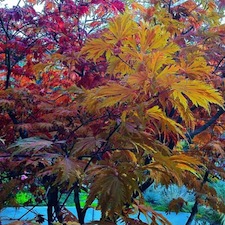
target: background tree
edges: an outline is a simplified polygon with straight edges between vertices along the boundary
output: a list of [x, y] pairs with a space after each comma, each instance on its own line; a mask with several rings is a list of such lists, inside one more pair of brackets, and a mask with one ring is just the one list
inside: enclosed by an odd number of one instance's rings
[[[196, 203], [193, 208], [188, 224], [193, 220], [199, 204], [209, 205], [218, 211], [224, 212], [224, 205], [216, 196], [214, 189], [208, 186], [209, 176], [216, 176], [220, 179], [224, 178], [223, 160], [224, 153], [221, 135], [224, 131], [223, 124], [224, 103], [223, 98], [224, 89], [223, 80], [223, 25], [220, 25], [220, 13], [217, 2], [193, 1], [150, 1], [147, 7], [137, 3], [127, 3], [128, 11], [121, 1], [96, 1], [84, 2], [67, 0], [58, 2], [49, 0], [45, 2], [43, 14], [37, 14], [31, 5], [45, 1], [27, 1], [27, 5], [22, 8], [2, 9], [1, 30], [3, 67], [2, 65], [1, 116], [2, 125], [1, 134], [6, 140], [6, 146], [2, 143], [1, 152], [1, 175], [5, 182], [1, 184], [1, 208], [7, 203], [13, 205], [13, 194], [27, 185], [36, 197], [37, 202], [44, 200], [44, 195], [39, 186], [43, 183], [54, 194], [49, 196], [49, 224], [52, 216], [51, 207], [58, 208], [57, 192], [66, 190], [69, 196], [73, 191], [79, 222], [83, 225], [85, 213], [95, 199], [98, 199], [98, 206], [102, 213], [102, 222], [110, 221], [115, 224], [119, 218], [127, 223], [136, 224], [136, 220], [128, 216], [135, 212], [142, 212], [154, 222], [169, 223], [166, 219], [144, 204], [142, 193], [154, 181], [166, 185], [172, 184], [185, 185], [196, 192]], [[79, 199], [80, 190], [85, 190], [88, 194], [86, 206], [82, 209]], [[180, 151], [178, 143], [185, 138], [190, 144], [187, 151]], [[23, 42], [24, 49], [14, 48], [9, 42]], [[6, 13], [11, 10], [15, 16], [17, 11], [23, 12], [21, 17], [9, 17]], [[21, 177], [25, 172], [29, 179], [21, 181]], [[55, 200], [51, 203], [50, 198], [54, 196]], [[60, 209], [57, 208], [59, 221]], [[175, 210], [172, 203], [170, 210]]]

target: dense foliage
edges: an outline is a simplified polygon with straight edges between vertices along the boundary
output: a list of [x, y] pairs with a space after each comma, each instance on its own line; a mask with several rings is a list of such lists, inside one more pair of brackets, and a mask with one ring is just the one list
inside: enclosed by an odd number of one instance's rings
[[[224, 62], [225, 54], [224, 43], [225, 39], [224, 34], [225, 25], [221, 24], [223, 1], [171, 1], [151, 0], [143, 3], [108, 0], [77, 1], [71, 0], [27, 0], [24, 7], [0, 8], [0, 119], [1, 123], [0, 136], [0, 171], [1, 175], [0, 192], [0, 208], [10, 205], [18, 206], [15, 197], [19, 190], [29, 190], [35, 197], [36, 203], [46, 202], [48, 209], [48, 223], [52, 223], [54, 209], [59, 222], [74, 221], [84, 224], [84, 217], [87, 209], [97, 200], [97, 208], [101, 210], [102, 218], [93, 224], [114, 224], [119, 220], [129, 224], [147, 224], [141, 220], [129, 218], [131, 214], [143, 213], [149, 220], [149, 224], [170, 224], [166, 219], [145, 204], [143, 193], [153, 182], [167, 186], [172, 184], [183, 185], [195, 192], [195, 201], [187, 225], [191, 223], [198, 210], [198, 205], [204, 205], [225, 214], [225, 206], [209, 182], [225, 179], [224, 166]], [[59, 193], [73, 194], [78, 218], [68, 214], [59, 204], [58, 197]], [[179, 212], [186, 203], [182, 196], [170, 202], [168, 210]], [[84, 190], [88, 195], [85, 207], [80, 204], [80, 194]], [[45, 5], [42, 13], [36, 12], [33, 7], [40, 2]]]

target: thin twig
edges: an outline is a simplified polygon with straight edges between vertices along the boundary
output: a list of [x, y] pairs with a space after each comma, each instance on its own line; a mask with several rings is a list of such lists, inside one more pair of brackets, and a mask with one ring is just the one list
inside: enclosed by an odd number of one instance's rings
[[221, 60], [220, 60], [212, 73], [214, 74], [218, 69], [219, 68], [221, 63], [222, 63], [225, 58], [225, 56], [223, 56]]

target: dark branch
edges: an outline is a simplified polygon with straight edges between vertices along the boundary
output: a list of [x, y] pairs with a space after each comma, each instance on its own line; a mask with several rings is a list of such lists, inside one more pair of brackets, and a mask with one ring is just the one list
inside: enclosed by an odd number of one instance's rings
[[191, 138], [192, 139], [197, 135], [205, 130], [217, 121], [217, 120], [225, 111], [223, 108], [220, 108], [217, 112], [212, 118], [211, 116], [211, 119], [203, 125], [195, 130], [191, 132], [186, 134], [187, 139], [188, 137], [189, 142], [191, 142]]
[[218, 63], [213, 72], [213, 74], [216, 72], [225, 58], [225, 56], [222, 57], [222, 58]]

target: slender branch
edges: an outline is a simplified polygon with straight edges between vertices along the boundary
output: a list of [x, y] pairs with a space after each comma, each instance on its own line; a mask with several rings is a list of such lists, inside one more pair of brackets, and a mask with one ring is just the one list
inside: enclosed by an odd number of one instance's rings
[[[199, 195], [197, 195], [195, 201], [195, 202], [190, 215], [185, 225], [191, 225], [191, 224], [194, 219], [194, 218], [198, 211], [198, 208], [199, 200], [201, 196]], [[204, 177], [201, 183], [200, 189], [199, 191], [200, 193], [202, 189], [204, 184], [207, 182], [209, 174], [209, 171], [207, 170], [204, 175]]]
[[217, 121], [217, 120], [225, 111], [223, 108], [220, 108], [214, 116], [213, 117], [212, 116], [210, 120], [200, 127], [191, 132], [186, 134], [187, 139], [188, 137], [189, 142], [191, 142], [191, 138], [192, 139], [197, 135], [205, 130]]
[[2, 18], [1, 16], [0, 19], [0, 23], [4, 32], [5, 32], [6, 37], [10, 40], [11, 38], [9, 35], [8, 30], [5, 28], [3, 19]]
[[182, 35], [184, 35], [188, 33], [195, 28], [193, 27], [195, 26], [191, 26], [191, 27], [186, 30], [187, 31], [182, 31]]
[[7, 67], [7, 72], [6, 76], [5, 89], [8, 89], [10, 85], [10, 78], [12, 69], [11, 66], [10, 54], [11, 55], [10, 53], [12, 52], [8, 49], [7, 48], [5, 55], [5, 63]]
[[169, 1], [168, 12], [171, 13], [172, 0]]
[[134, 70], [133, 66], [128, 63], [124, 60], [118, 55], [115, 56], [117, 57], [124, 63], [133, 70]]
[[18, 220], [20, 220], [33, 210], [37, 205], [32, 206], [29, 210], [28, 208], [27, 212], [25, 212], [22, 216], [17, 219]]
[[214, 74], [218, 69], [225, 58], [225, 56], [223, 56], [221, 60], [220, 60], [212, 73]]

